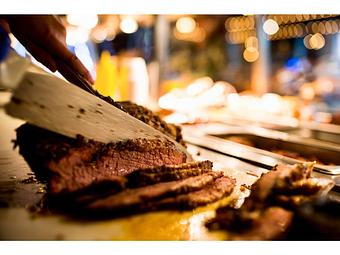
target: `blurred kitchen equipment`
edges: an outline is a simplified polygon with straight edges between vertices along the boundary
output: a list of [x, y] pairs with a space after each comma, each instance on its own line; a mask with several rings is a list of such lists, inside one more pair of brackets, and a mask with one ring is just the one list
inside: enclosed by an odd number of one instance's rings
[[109, 53], [104, 51], [101, 56], [100, 60], [97, 67], [97, 78], [94, 86], [99, 93], [104, 96], [108, 96], [116, 100], [123, 101], [131, 101], [144, 106], [148, 105], [150, 92], [149, 79], [146, 64], [144, 59], [139, 57], [132, 57], [124, 56], [112, 57]]
[[[119, 92], [122, 100], [128, 100], [144, 106], [148, 105], [150, 88], [149, 83], [149, 78], [145, 61], [142, 57], [124, 57], [119, 60], [121, 80], [120, 88]], [[122, 92], [127, 90], [128, 93]]]

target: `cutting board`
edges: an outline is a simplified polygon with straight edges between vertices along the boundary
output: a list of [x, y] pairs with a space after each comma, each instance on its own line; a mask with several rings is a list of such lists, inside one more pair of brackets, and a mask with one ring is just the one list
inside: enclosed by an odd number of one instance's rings
[[[1, 143], [0, 156], [0, 239], [5, 240], [221, 240], [227, 238], [227, 232], [210, 232], [203, 226], [203, 222], [214, 215], [214, 210], [218, 205], [217, 203], [185, 212], [171, 211], [152, 212], [114, 219], [98, 221], [86, 221], [68, 217], [60, 214], [41, 216], [30, 214], [29, 207], [38, 203], [44, 194], [44, 184], [26, 182], [32, 175], [30, 168], [19, 154], [17, 150], [13, 150], [11, 140], [16, 138], [14, 129], [24, 123], [5, 114], [4, 110], [0, 108], [0, 120], [1, 126], [0, 139]], [[254, 168], [249, 164], [237, 165], [236, 161], [222, 155], [205, 151], [189, 146], [188, 150], [195, 154], [200, 150], [200, 156], [194, 156], [198, 159], [211, 159], [218, 168], [237, 179], [238, 185], [242, 184], [251, 185], [257, 178], [251, 175], [246, 174], [246, 171], [256, 171], [259, 176], [262, 169]], [[221, 203], [228, 203], [228, 198]], [[233, 193], [234, 198], [240, 194]]]

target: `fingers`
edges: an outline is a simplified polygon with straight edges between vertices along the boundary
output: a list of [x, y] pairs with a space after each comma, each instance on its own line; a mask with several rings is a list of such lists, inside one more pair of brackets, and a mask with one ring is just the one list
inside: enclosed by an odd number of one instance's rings
[[[77, 73], [78, 73], [85, 77], [89, 82], [93, 84], [94, 82], [93, 78], [92, 77], [89, 72], [77, 57], [68, 50], [65, 40], [66, 33], [64, 28], [59, 27], [58, 32], [59, 33], [47, 35], [47, 39], [46, 39], [48, 43], [45, 45], [40, 45], [43, 47], [47, 50], [52, 53], [53, 51], [53, 55], [62, 60], [71, 68]], [[60, 26], [62, 25], [58, 23]], [[60, 70], [61, 72], [64, 70]]]
[[28, 40], [24, 39], [19, 41], [21, 41], [21, 42], [25, 47], [32, 55], [36, 60], [40, 62], [53, 72], [55, 72], [57, 69], [57, 65], [56, 63], [50, 54], [42, 48], [38, 46], [37, 46], [32, 42]]
[[56, 63], [57, 63], [57, 67], [58, 71], [62, 74], [65, 79], [72, 83], [76, 85], [80, 86], [83, 85], [79, 83], [79, 81], [72, 71], [68, 68], [67, 67], [63, 61], [59, 60], [57, 60]]
[[6, 31], [4, 32], [10, 33], [10, 29], [8, 24], [5, 20], [1, 18], [1, 15], [0, 17], [0, 26]]
[[65, 62], [69, 64], [69, 66], [82, 75], [92, 84], [94, 83], [94, 81], [90, 73], [89, 72], [77, 57], [73, 54], [71, 54], [68, 59], [65, 59]]
[[[45, 48], [38, 46], [32, 42], [25, 39], [21, 40], [27, 49], [36, 59], [47, 67], [53, 72], [57, 70], [68, 80], [72, 83], [76, 82], [75, 81], [72, 74], [70, 74], [68, 70], [62, 65], [57, 62], [55, 58], [59, 58], [72, 69], [77, 73], [82, 75], [93, 85], [94, 81], [88, 70], [84, 66], [79, 59], [66, 48], [66, 46], [61, 46], [64, 48], [59, 52], [53, 52], [53, 56], [49, 53], [50, 51], [45, 50]], [[59, 53], [62, 52], [62, 54]]]
[[[66, 43], [66, 30], [60, 21], [54, 16], [49, 15], [45, 16], [40, 15], [38, 16], [31, 16], [9, 17], [10, 23], [10, 28], [14, 34], [32, 54], [37, 60], [47, 66], [53, 72], [60, 68], [55, 59], [60, 59], [72, 69], [86, 78], [90, 83], [94, 83], [94, 82], [89, 72], [77, 57], [68, 50]], [[65, 73], [65, 69], [60, 69], [61, 74]], [[32, 29], [27, 29], [28, 27], [32, 27]]]

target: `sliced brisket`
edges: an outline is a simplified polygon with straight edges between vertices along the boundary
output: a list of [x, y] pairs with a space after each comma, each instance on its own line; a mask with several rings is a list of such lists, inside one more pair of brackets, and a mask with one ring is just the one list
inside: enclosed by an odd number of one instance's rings
[[235, 179], [225, 176], [217, 178], [211, 183], [210, 183], [203, 188], [197, 191], [190, 192], [185, 194], [179, 194], [179, 195], [162, 199], [153, 203], [151, 206], [155, 208], [163, 208], [188, 209], [208, 204], [216, 201], [226, 196], [230, 195], [234, 188], [236, 183]]
[[[193, 177], [186, 178], [186, 179], [168, 182], [164, 182], [133, 189], [127, 189], [114, 195], [101, 199], [99, 199], [91, 203], [87, 207], [88, 209], [96, 211], [116, 211], [130, 209], [151, 209], [164, 198], [176, 196], [177, 194], [181, 194], [199, 190], [206, 187], [214, 184], [214, 180], [223, 176], [223, 172], [213, 172], [212, 172]], [[206, 203], [212, 200], [206, 199]], [[182, 200], [181, 204], [185, 203]]]
[[280, 240], [284, 238], [288, 231], [293, 219], [293, 213], [290, 211], [280, 207], [267, 207], [262, 210], [249, 212], [249, 211], [231, 209], [227, 210], [218, 210], [215, 218], [209, 221], [207, 225], [209, 229], [214, 230], [225, 229], [229, 231], [229, 240]]
[[148, 185], [160, 182], [164, 182], [183, 179], [190, 177], [199, 175], [211, 171], [213, 165], [211, 161], [206, 160], [206, 161], [186, 163], [175, 165], [165, 165], [157, 167], [149, 168], [139, 169], [126, 176], [128, 180], [129, 187], [133, 187], [142, 186]]
[[95, 183], [103, 181], [111, 181], [116, 182], [122, 180], [118, 177], [126, 175], [137, 169], [165, 165], [171, 165], [180, 164], [186, 162], [187, 156], [182, 152], [170, 141], [156, 139], [152, 140], [144, 139], [129, 140], [124, 142], [105, 144], [90, 140], [86, 140], [81, 137], [74, 139], [63, 136], [28, 124], [25, 124], [17, 129], [17, 138], [16, 145], [19, 145], [20, 152], [24, 157], [38, 177], [46, 177], [48, 180], [50, 193], [64, 193], [77, 191]]
[[226, 229], [229, 233], [229, 239], [246, 240], [274, 240], [286, 237], [293, 220], [294, 212], [294, 208], [304, 202], [312, 200], [323, 195], [329, 191], [335, 183], [330, 180], [326, 179], [311, 178], [311, 173], [313, 168], [313, 164], [307, 163], [306, 164], [288, 165], [280, 164], [271, 171], [263, 176], [255, 183], [251, 189], [251, 195], [246, 200], [243, 206], [237, 210], [227, 207], [219, 208], [216, 212], [216, 216], [206, 224], [211, 229]]
[[77, 201], [81, 202], [93, 200], [110, 195], [111, 195], [120, 191], [124, 188], [131, 189], [163, 182], [167, 182], [179, 180], [200, 175], [204, 173], [212, 172], [212, 162], [207, 160], [206, 161], [186, 163], [175, 165], [167, 165], [138, 169], [131, 173], [125, 176], [117, 176], [116, 181], [107, 180], [93, 184], [87, 188], [79, 190], [79, 192], [73, 194]]

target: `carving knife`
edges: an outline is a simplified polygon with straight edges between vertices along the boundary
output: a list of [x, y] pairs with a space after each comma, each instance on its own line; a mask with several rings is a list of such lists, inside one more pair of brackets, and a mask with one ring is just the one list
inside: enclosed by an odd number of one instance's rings
[[187, 154], [189, 159], [191, 158], [184, 147], [171, 138], [98, 97], [92, 94], [96, 93], [88, 82], [78, 76], [77, 87], [53, 75], [42, 73], [34, 73], [28, 71], [13, 93], [11, 100], [5, 107], [7, 114], [25, 120], [29, 123], [69, 137], [75, 138], [78, 135], [101, 142], [106, 143], [123, 141], [128, 139], [145, 138], [152, 139], [156, 138], [161, 139], [167, 139], [175, 143], [178, 148]]

